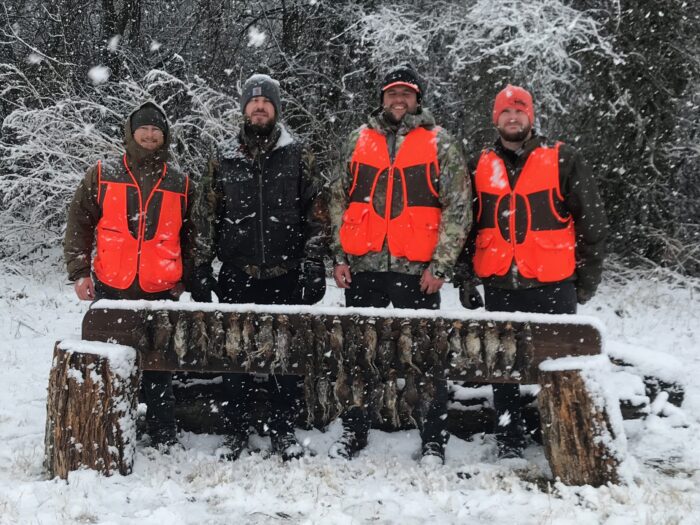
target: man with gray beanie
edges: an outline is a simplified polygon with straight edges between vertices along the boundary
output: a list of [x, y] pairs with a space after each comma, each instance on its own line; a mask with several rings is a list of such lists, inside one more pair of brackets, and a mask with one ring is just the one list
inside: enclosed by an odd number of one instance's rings
[[[214, 291], [222, 303], [313, 304], [321, 300], [325, 292], [325, 272], [323, 260], [327, 250], [328, 216], [322, 185], [312, 154], [287, 131], [280, 119], [281, 109], [279, 83], [267, 75], [255, 74], [243, 84], [240, 102], [243, 120], [237, 134], [219, 145], [210, 159], [208, 171], [202, 180], [194, 214], [197, 233], [194, 256], [195, 270], [191, 286], [194, 301], [210, 302]], [[300, 457], [304, 452], [294, 436], [294, 424], [300, 391], [297, 376], [276, 376], [267, 380], [247, 374], [225, 374], [224, 387], [230, 401], [224, 409], [229, 429], [227, 443], [229, 459], [236, 459], [246, 447], [256, 391], [263, 388], [270, 394], [269, 426], [273, 452], [280, 453], [285, 460]], [[215, 256], [223, 263], [217, 281], [213, 278], [212, 263]]]

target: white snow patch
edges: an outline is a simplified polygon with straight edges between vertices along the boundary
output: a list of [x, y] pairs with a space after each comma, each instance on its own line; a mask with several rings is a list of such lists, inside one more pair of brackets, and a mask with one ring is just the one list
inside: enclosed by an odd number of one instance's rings
[[109, 361], [111, 370], [118, 376], [124, 378], [128, 378], [133, 374], [136, 364], [136, 350], [128, 346], [118, 344], [90, 341], [70, 339], [65, 339], [59, 343], [59, 348], [66, 351], [84, 353], [95, 354], [101, 356]]
[[26, 59], [27, 63], [34, 65], [36, 65], [40, 63], [44, 60], [43, 56], [37, 53], [31, 52], [33, 53], [28, 54]]

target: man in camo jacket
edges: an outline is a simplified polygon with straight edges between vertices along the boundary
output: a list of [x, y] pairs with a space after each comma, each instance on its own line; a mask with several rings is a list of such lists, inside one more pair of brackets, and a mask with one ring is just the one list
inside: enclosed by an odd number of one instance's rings
[[[351, 133], [331, 185], [330, 210], [332, 229], [331, 249], [334, 260], [334, 277], [337, 285], [345, 291], [346, 306], [384, 307], [438, 309], [440, 305], [440, 287], [449, 279], [471, 225], [471, 192], [465, 162], [458, 143], [443, 129], [437, 126], [431, 113], [422, 106], [424, 91], [421, 79], [410, 65], [404, 64], [389, 71], [384, 78], [379, 91], [381, 107], [371, 114], [366, 124]], [[444, 380], [438, 380], [435, 397], [421, 425], [422, 461], [442, 463], [448, 435], [445, 428], [447, 388]], [[343, 412], [344, 435], [331, 447], [330, 456], [349, 458], [366, 445], [369, 423], [366, 406], [353, 406]]]

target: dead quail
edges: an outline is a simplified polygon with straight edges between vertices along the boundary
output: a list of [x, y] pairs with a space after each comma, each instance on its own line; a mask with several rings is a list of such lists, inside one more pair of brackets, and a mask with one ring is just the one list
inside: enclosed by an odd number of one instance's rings
[[239, 321], [239, 314], [233, 313], [228, 317], [225, 344], [225, 352], [228, 358], [236, 363], [243, 346], [241, 327]]
[[493, 322], [488, 322], [484, 332], [484, 340], [483, 344], [484, 354], [484, 359], [486, 366], [488, 376], [492, 376], [495, 374], [497, 361], [499, 357], [500, 340], [496, 326]]
[[414, 345], [410, 321], [407, 320], [402, 322], [399, 337], [397, 341], [397, 346], [400, 362], [407, 368], [405, 369], [411, 368], [420, 373], [420, 370], [413, 362]]
[[503, 351], [503, 366], [505, 374], [510, 374], [513, 370], [513, 365], [514, 367], [517, 351], [517, 344], [514, 329], [510, 321], [505, 324], [504, 332], [501, 337], [501, 347]]
[[287, 371], [292, 340], [288, 316], [284, 315], [280, 315], [278, 318], [278, 324], [275, 339], [274, 359], [271, 365], [271, 369], [284, 373]]
[[189, 325], [186, 312], [179, 312], [178, 315], [173, 336], [173, 351], [177, 356], [180, 364], [184, 363], [184, 358], [188, 351], [189, 329]]
[[209, 344], [208, 351], [209, 355], [218, 358], [223, 357], [225, 348], [225, 332], [223, 324], [223, 316], [222, 312], [216, 311], [207, 314], [207, 318], [209, 329]]

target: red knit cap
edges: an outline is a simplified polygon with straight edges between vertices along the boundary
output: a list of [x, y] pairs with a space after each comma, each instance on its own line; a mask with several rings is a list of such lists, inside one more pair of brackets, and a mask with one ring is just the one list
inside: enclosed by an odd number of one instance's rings
[[530, 126], [534, 125], [534, 109], [532, 97], [530, 93], [522, 87], [514, 86], [509, 84], [502, 90], [498, 93], [495, 99], [493, 111], [493, 123], [497, 126], [498, 118], [503, 111], [507, 109], [518, 109], [526, 113], [530, 121]]

